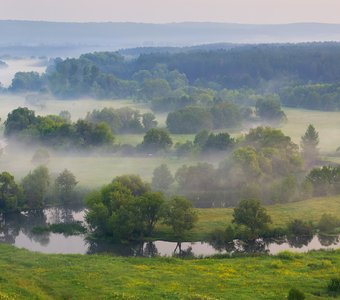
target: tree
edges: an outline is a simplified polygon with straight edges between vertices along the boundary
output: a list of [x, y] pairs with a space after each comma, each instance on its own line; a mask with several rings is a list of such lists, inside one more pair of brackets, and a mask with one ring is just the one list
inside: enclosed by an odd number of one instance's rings
[[264, 98], [261, 98], [257, 100], [256, 105], [256, 114], [262, 119], [270, 123], [271, 124], [276, 125], [286, 120], [286, 116], [284, 112], [282, 111], [280, 102], [278, 98], [276, 97], [268, 97]]
[[194, 210], [190, 201], [183, 197], [175, 196], [168, 204], [165, 213], [165, 224], [170, 225], [177, 239], [183, 239], [185, 232], [192, 229], [197, 221], [197, 216]]
[[305, 133], [301, 138], [301, 142], [302, 152], [306, 167], [310, 167], [314, 165], [317, 161], [319, 157], [319, 151], [317, 147], [319, 143], [319, 135], [314, 126], [310, 124], [307, 129]]
[[168, 190], [169, 186], [174, 182], [174, 179], [167, 165], [163, 164], [162, 165], [156, 168], [155, 169], [153, 173], [152, 184], [153, 189], [157, 190], [158, 191], [164, 191]]
[[24, 201], [28, 209], [36, 210], [34, 209], [44, 209], [44, 202], [45, 198], [48, 188], [50, 182], [48, 169], [44, 166], [40, 166], [31, 172], [25, 177], [23, 178], [22, 183], [23, 190], [24, 194]]
[[150, 236], [154, 229], [155, 225], [161, 216], [164, 199], [162, 193], [154, 193], [149, 190], [149, 185], [141, 181], [139, 176], [133, 175], [124, 175], [114, 179], [112, 183], [103, 187], [99, 192], [92, 193], [86, 200], [88, 211], [86, 214], [86, 220], [90, 226], [98, 234], [116, 239], [121, 241], [138, 240], [143, 239], [144, 236]]
[[10, 136], [23, 130], [36, 123], [36, 117], [34, 111], [30, 110], [27, 108], [23, 108], [19, 107], [8, 114], [7, 120], [5, 122], [5, 133], [4, 131], [5, 136]]
[[21, 195], [21, 191], [18, 185], [16, 184], [13, 176], [7, 172], [2, 172], [0, 175], [0, 213], [4, 213], [13, 211], [17, 209], [19, 204], [18, 202], [19, 202]]
[[217, 133], [219, 134], [210, 133], [203, 147], [204, 152], [205, 151], [224, 151], [228, 150], [233, 147], [234, 143], [234, 139], [230, 137], [231, 136], [227, 133]]
[[141, 229], [143, 235], [151, 236], [154, 230], [156, 224], [162, 216], [162, 208], [164, 204], [164, 198], [163, 194], [159, 193], [151, 192], [147, 192], [135, 200], [134, 205], [136, 209], [136, 213], [135, 217], [138, 219], [137, 224], [139, 224], [139, 229]]
[[49, 163], [50, 157], [49, 152], [45, 149], [37, 149], [34, 154], [32, 158], [32, 163], [35, 165], [45, 165]]
[[152, 128], [155, 128], [157, 125], [157, 123], [155, 115], [152, 113], [146, 113], [142, 115], [142, 123], [144, 127], [145, 130], [147, 131]]
[[60, 112], [59, 115], [61, 118], [65, 120], [65, 122], [70, 123], [71, 123], [71, 113], [69, 111], [65, 110], [64, 110]]
[[238, 207], [234, 208], [233, 216], [233, 220], [232, 222], [237, 224], [246, 226], [250, 230], [252, 239], [257, 239], [259, 232], [267, 228], [268, 224], [271, 223], [271, 217], [267, 213], [265, 208], [261, 206], [260, 201], [251, 199], [247, 200], [243, 200], [239, 203]]
[[78, 182], [77, 182], [75, 177], [71, 172], [66, 169], [64, 171], [59, 174], [55, 181], [55, 186], [58, 193], [63, 204], [69, 203], [71, 202], [74, 189]]
[[132, 194], [134, 196], [140, 196], [146, 193], [151, 191], [149, 184], [144, 182], [143, 181], [140, 176], [132, 174], [128, 175], [124, 175], [116, 177], [112, 182], [113, 183], [118, 183], [129, 190]]
[[167, 127], [171, 133], [183, 134], [190, 133], [196, 133], [204, 129], [209, 130], [213, 128], [213, 122], [211, 113], [207, 109], [202, 107], [193, 106], [189, 106], [174, 112], [169, 113], [166, 121]]
[[152, 128], [145, 134], [143, 139], [142, 146], [143, 149], [151, 153], [153, 153], [157, 152], [161, 150], [167, 150], [171, 147], [173, 143], [171, 138], [169, 134], [166, 130], [157, 128]]

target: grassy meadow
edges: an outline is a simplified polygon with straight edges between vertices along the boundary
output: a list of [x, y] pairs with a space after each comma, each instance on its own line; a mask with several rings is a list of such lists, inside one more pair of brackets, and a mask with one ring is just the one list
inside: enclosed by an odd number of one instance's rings
[[[75, 174], [80, 186], [97, 187], [109, 182], [116, 176], [128, 173], [136, 173], [140, 175], [146, 180], [151, 180], [153, 170], [161, 164], [166, 163], [173, 173], [183, 164], [195, 164], [200, 160], [196, 157], [190, 158], [178, 158], [174, 156], [170, 156], [119, 157], [111, 155], [96, 154], [88, 156], [84, 156], [77, 153], [55, 153], [50, 149], [51, 158], [48, 167], [52, 173], [58, 173], [67, 168]], [[298, 144], [308, 125], [312, 123], [319, 132], [320, 140], [319, 148], [326, 160], [340, 162], [340, 157], [334, 157], [334, 152], [340, 145], [340, 112], [327, 112], [284, 108], [289, 121], [281, 127], [284, 133], [292, 137], [293, 141]], [[1, 104], [0, 115], [2, 122], [6, 119], [8, 113], [19, 106], [27, 106], [42, 115], [57, 114], [64, 109], [70, 111], [73, 120], [85, 117], [88, 111], [110, 107], [118, 108], [127, 106], [144, 112], [151, 111], [145, 103], [137, 103], [130, 100], [102, 100], [84, 99], [73, 101], [47, 99], [45, 106], [30, 106], [26, 101], [24, 95], [13, 96], [9, 95], [0, 95]], [[0, 169], [9, 171], [14, 174], [19, 180], [35, 167], [31, 161], [36, 148], [22, 147], [11, 149], [0, 157]], [[116, 143], [136, 145], [142, 142], [144, 134], [128, 134], [124, 135], [116, 135]], [[194, 134], [172, 135], [174, 144], [194, 139]], [[166, 113], [155, 114], [161, 126], [165, 124]], [[232, 135], [238, 137], [242, 131], [232, 131]]]
[[320, 141], [319, 148], [321, 153], [326, 156], [331, 154], [332, 155], [340, 145], [340, 112], [327, 112], [310, 110], [300, 109], [285, 108], [282, 108], [286, 114], [288, 119], [287, 123], [283, 125], [281, 129], [286, 135], [290, 136], [295, 143], [299, 144], [302, 136], [305, 132], [309, 124], [313, 124], [316, 129], [319, 133], [319, 137]]
[[[340, 213], [340, 196], [328, 197], [314, 198], [302, 201], [281, 204], [269, 205], [266, 208], [273, 221], [272, 226], [275, 227], [285, 226], [289, 222], [295, 219], [298, 219], [315, 223], [319, 221], [322, 214], [329, 213], [339, 217]], [[193, 229], [186, 235], [186, 240], [191, 241], [197, 241], [206, 240], [211, 232], [217, 229], [225, 229], [232, 221], [233, 208], [210, 208], [206, 209], [196, 209], [198, 217], [198, 221], [194, 229]], [[171, 231], [166, 227], [159, 226], [157, 231], [155, 234], [156, 238], [168, 238], [171, 240]]]
[[295, 254], [284, 252], [276, 256], [266, 256], [219, 259], [215, 258], [186, 260], [173, 258], [122, 258], [105, 255], [50, 255], [35, 253], [5, 245], [0, 245], [0, 299], [156, 299], [189, 299], [193, 300], [242, 299], [286, 299], [289, 289], [294, 287], [304, 292], [308, 299], [333, 299], [327, 296], [327, 285], [330, 279], [339, 276], [340, 258], [340, 251], [327, 251], [311, 252], [307, 254]]

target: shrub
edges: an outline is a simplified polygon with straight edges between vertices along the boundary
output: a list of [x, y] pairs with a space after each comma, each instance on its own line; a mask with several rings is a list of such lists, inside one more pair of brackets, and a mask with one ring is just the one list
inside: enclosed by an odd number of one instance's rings
[[313, 226], [309, 223], [305, 222], [301, 220], [295, 219], [288, 224], [288, 228], [287, 228], [289, 233], [296, 236], [309, 236], [313, 234]]
[[330, 294], [335, 295], [340, 295], [340, 277], [336, 278], [331, 278], [330, 282], [328, 284], [327, 289]]
[[295, 288], [291, 288], [291, 290], [289, 292], [287, 299], [290, 300], [301, 300], [305, 299], [305, 297], [304, 293]]

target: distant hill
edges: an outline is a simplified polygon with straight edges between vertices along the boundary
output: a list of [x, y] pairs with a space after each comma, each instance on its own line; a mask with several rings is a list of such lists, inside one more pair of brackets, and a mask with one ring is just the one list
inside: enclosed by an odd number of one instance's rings
[[76, 56], [85, 52], [109, 50], [116, 50], [124, 48], [147, 47], [182, 47], [202, 44], [231, 43], [261, 43], [284, 42], [329, 41], [340, 41], [340, 25], [336, 24], [303, 23], [276, 25], [253, 25], [218, 23], [182, 23], [160, 24], [128, 23], [67, 23], [32, 21], [0, 21], [0, 55], [8, 54], [13, 55], [38, 55], [61, 56]]

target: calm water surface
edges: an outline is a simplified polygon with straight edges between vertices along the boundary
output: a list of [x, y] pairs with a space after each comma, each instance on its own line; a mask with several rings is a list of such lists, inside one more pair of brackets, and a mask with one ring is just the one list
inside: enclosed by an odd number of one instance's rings
[[264, 253], [275, 254], [284, 250], [289, 250], [297, 252], [306, 252], [310, 250], [329, 249], [335, 249], [340, 248], [340, 241], [339, 236], [335, 237], [323, 236], [318, 235], [281, 241], [265, 241], [259, 240], [251, 244], [247, 244], [237, 241], [235, 243], [226, 245], [214, 245], [204, 242], [184, 242], [180, 244], [174, 242], [158, 241], [146, 243], [140, 243], [125, 245], [102, 243], [96, 243], [87, 241], [85, 235], [71, 236], [67, 236], [63, 234], [50, 233], [36, 234], [32, 233], [32, 229], [36, 226], [45, 226], [49, 223], [57, 223], [79, 221], [83, 221], [85, 212], [83, 209], [50, 208], [42, 212], [29, 213], [11, 216], [1, 220], [0, 233], [0, 242], [11, 244], [17, 247], [44, 253], [82, 254], [109, 253], [113, 255], [126, 256], [153, 256], [157, 255], [166, 256], [178, 255], [209, 256], [216, 254], [231, 253], [253, 253], [257, 252]]

